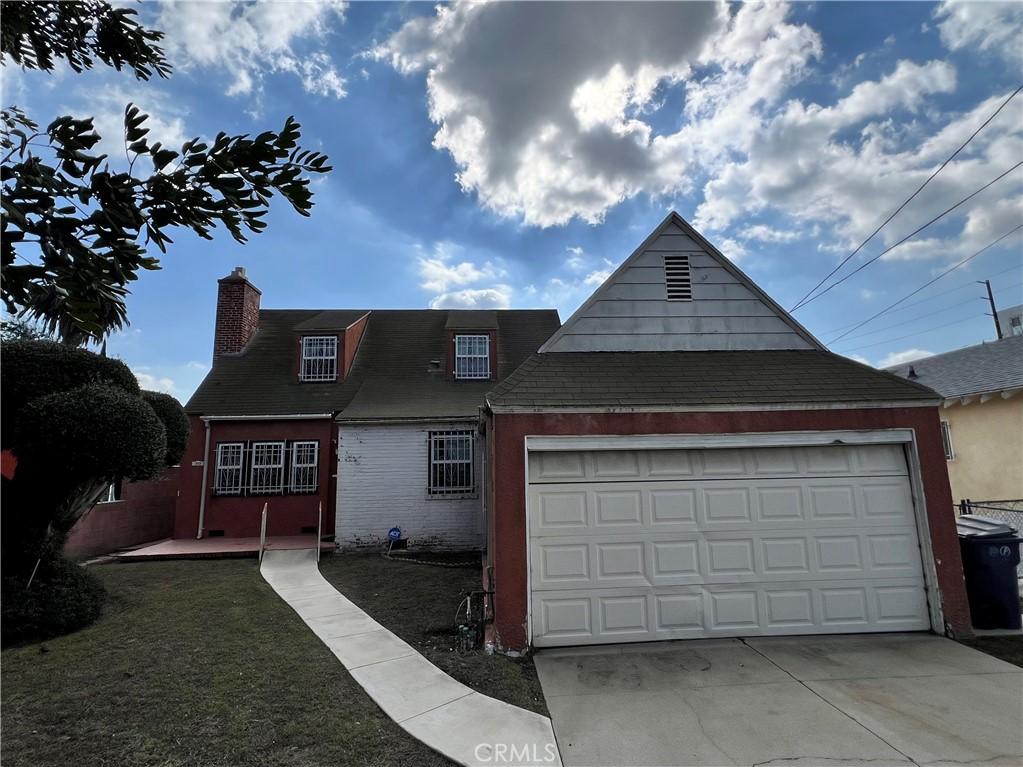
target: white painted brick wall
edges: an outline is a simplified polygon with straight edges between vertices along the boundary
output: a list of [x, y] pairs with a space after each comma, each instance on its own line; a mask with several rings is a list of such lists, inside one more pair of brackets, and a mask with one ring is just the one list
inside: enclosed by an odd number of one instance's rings
[[476, 434], [475, 451], [477, 494], [470, 498], [449, 498], [428, 495], [428, 431], [475, 428], [475, 424], [436, 423], [409, 425], [340, 427], [336, 532], [341, 547], [385, 546], [390, 527], [399, 526], [414, 547], [460, 550], [483, 548], [483, 519], [481, 493], [481, 457], [485, 444], [482, 435]]

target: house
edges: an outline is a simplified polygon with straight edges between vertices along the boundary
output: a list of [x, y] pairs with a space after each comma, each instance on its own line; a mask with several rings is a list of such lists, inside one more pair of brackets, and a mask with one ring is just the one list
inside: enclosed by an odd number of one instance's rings
[[957, 502], [967, 498], [975, 501], [1023, 499], [1023, 335], [1015, 334], [993, 341], [917, 360], [889, 368], [892, 373], [932, 388], [942, 396], [941, 429], [953, 499]]
[[273, 537], [317, 533], [335, 537], [342, 547], [384, 544], [393, 526], [415, 545], [433, 548], [479, 549], [484, 541], [482, 486], [483, 437], [477, 427], [486, 391], [498, 383], [541, 345], [560, 325], [556, 311], [388, 310], [260, 310], [261, 294], [240, 267], [219, 282], [212, 369], [185, 407], [193, 426], [182, 468], [174, 531], [177, 538], [259, 536], [263, 504], [268, 508], [267, 533]]
[[938, 415], [941, 397], [926, 387], [831, 353], [683, 219], [672, 212], [535, 354], [488, 393], [484, 413], [489, 467], [485, 569], [490, 644], [505, 649], [713, 637], [931, 630], [971, 631]]
[[999, 329], [1002, 336], [1019, 336], [1023, 335], [1023, 304], [1021, 304], [998, 311], [996, 315]]

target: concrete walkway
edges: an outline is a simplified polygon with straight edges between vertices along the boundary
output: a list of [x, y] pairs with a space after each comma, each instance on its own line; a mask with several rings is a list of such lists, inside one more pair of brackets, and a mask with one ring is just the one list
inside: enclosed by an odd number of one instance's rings
[[320, 638], [383, 711], [411, 735], [448, 758], [462, 765], [562, 765], [550, 719], [478, 693], [447, 675], [424, 658], [414, 648], [383, 627], [321, 577], [313, 551], [270, 550], [265, 553], [261, 568], [262, 576]]
[[924, 634], [881, 634], [877, 635], [696, 640], [540, 651], [535, 660], [566, 765], [772, 765], [794, 767], [825, 765], [860, 765], [1017, 767], [1023, 763], [1023, 669], [940, 637]]

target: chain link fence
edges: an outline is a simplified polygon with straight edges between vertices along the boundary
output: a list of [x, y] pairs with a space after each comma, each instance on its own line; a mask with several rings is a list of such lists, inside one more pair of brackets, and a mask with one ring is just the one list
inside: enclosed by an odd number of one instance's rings
[[[1018, 533], [1023, 534], [1023, 499], [996, 500], [976, 501], [966, 498], [959, 503], [958, 510], [960, 515], [972, 515], [981, 516], [1004, 523], [1015, 529]], [[1017, 568], [1017, 576], [1023, 580], [1023, 560]]]

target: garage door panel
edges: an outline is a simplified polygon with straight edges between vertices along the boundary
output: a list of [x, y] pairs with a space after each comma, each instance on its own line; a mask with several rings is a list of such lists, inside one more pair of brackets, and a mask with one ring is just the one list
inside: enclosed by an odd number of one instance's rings
[[534, 538], [530, 550], [533, 591], [622, 586], [658, 587], [691, 584], [718, 584], [750, 581], [777, 582], [800, 578], [835, 581], [869, 578], [923, 578], [916, 536], [903, 528], [838, 528], [821, 533], [813, 530], [737, 534], [728, 532], [630, 533], [567, 542], [564, 537]]
[[540, 647], [573, 644], [591, 644], [695, 638], [812, 633], [854, 633], [888, 631], [915, 631], [929, 629], [922, 581], [914, 579], [882, 581], [870, 585], [785, 583], [770, 584], [727, 584], [665, 588], [655, 593], [645, 589], [613, 589], [593, 591], [581, 598], [578, 591], [547, 592], [533, 597], [534, 644]]
[[688, 477], [692, 478], [771, 477], [906, 476], [906, 468], [901, 445], [863, 445], [857, 446], [825, 445], [812, 447], [738, 448], [705, 450], [589, 451], [556, 451], [531, 453], [528, 478], [531, 483], [550, 483], [580, 481], [612, 481]]
[[830, 478], [812, 478], [795, 485], [791, 479], [680, 480], [602, 483], [558, 483], [531, 485], [528, 494], [531, 532], [536, 535], [601, 536], [618, 528], [673, 530], [723, 530], [755, 526], [760, 529], [784, 529], [828, 526], [913, 524], [912, 501], [907, 479], [866, 477], [853, 480]]

